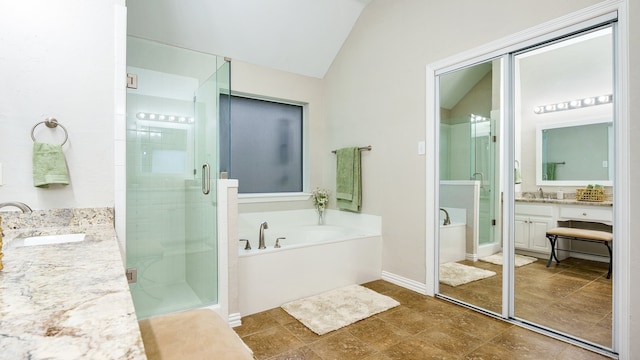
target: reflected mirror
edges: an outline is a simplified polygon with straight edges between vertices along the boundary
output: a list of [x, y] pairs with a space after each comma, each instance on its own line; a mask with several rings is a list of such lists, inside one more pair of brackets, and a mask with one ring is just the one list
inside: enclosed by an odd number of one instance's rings
[[536, 159], [537, 185], [549, 185], [584, 186], [595, 183], [608, 186], [612, 185], [613, 163], [613, 125], [611, 121], [598, 120], [544, 125], [538, 127], [536, 134]]

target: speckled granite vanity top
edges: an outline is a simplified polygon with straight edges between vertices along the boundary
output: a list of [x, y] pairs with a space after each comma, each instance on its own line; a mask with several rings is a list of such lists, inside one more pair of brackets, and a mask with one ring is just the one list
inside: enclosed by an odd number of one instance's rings
[[[86, 209], [37, 210], [30, 214], [0, 211], [4, 233], [4, 270], [0, 271], [0, 359], [146, 359], [136, 318], [113, 225], [113, 213], [111, 208]], [[15, 239], [31, 236], [68, 233], [86, 233], [84, 242], [17, 247]]]
[[612, 207], [614, 202], [606, 200], [601, 202], [587, 201], [580, 201], [573, 199], [561, 199], [547, 198], [543, 199], [537, 198], [516, 198], [515, 200], [516, 202], [531, 203], [543, 203], [565, 205], [576, 205], [591, 206]]

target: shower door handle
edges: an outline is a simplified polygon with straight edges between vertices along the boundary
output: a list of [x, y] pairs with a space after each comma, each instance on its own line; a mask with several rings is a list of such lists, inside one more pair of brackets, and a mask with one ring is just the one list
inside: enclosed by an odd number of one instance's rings
[[203, 194], [208, 195], [210, 192], [210, 164], [206, 163], [202, 165], [202, 190]]

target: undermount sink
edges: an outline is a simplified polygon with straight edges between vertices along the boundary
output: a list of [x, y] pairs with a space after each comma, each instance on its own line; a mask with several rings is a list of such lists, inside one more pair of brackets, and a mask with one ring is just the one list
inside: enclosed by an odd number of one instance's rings
[[15, 241], [17, 247], [45, 245], [60, 244], [65, 243], [80, 242], [84, 240], [85, 234], [81, 233], [79, 234], [64, 234], [50, 235], [34, 236], [17, 239]]

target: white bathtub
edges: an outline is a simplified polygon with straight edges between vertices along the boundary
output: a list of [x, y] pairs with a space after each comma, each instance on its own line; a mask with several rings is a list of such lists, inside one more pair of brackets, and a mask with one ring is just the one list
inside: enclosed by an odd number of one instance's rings
[[465, 260], [467, 256], [467, 240], [466, 213], [466, 209], [458, 208], [445, 208], [449, 214], [451, 223], [448, 225], [442, 225], [444, 221], [443, 212], [440, 212], [439, 253], [439, 263], [455, 262]]
[[446, 226], [440, 225], [439, 244], [440, 248], [439, 255], [439, 260], [440, 264], [465, 260], [466, 256], [466, 224], [462, 223], [452, 223]]
[[[243, 214], [239, 215], [239, 236], [250, 240], [252, 250], [244, 250], [244, 241], [238, 245], [238, 293], [240, 314], [243, 316], [278, 307], [287, 302], [320, 293], [338, 287], [381, 279], [381, 260], [382, 242], [380, 234], [380, 220], [378, 216], [331, 211], [327, 214], [327, 225], [312, 225], [316, 220], [315, 212], [311, 210]], [[267, 249], [258, 249], [258, 234], [259, 224], [263, 221], [267, 221], [270, 227], [265, 230], [265, 241]], [[273, 248], [277, 237], [286, 237], [280, 241], [281, 248]]]

